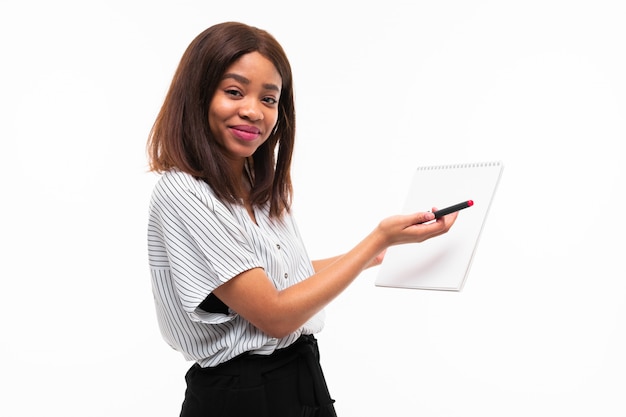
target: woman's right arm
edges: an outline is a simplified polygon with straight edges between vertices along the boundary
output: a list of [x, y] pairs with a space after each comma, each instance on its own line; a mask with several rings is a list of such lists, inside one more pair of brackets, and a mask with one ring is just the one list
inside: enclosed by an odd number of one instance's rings
[[388, 247], [401, 244], [422, 242], [447, 232], [456, 220], [457, 212], [428, 223], [423, 223], [434, 219], [434, 215], [429, 212], [393, 216], [381, 221], [378, 226], [352, 249], [341, 256], [335, 258], [309, 278], [281, 291], [277, 290], [261, 268], [254, 268], [242, 273], [215, 289], [214, 294], [233, 310], [269, 335], [279, 338], [290, 334], [321, 310], [349, 286], [363, 270], [380, 262], [382, 254]]

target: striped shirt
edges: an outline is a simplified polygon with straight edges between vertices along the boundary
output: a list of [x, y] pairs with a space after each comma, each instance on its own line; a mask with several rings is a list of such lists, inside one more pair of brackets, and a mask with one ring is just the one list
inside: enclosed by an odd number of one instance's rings
[[148, 233], [148, 251], [153, 293], [159, 327], [164, 340], [188, 360], [193, 360], [204, 367], [217, 365], [245, 352], [264, 355], [270, 354], [276, 349], [288, 346], [302, 334], [318, 333], [324, 325], [324, 312], [318, 313], [292, 334], [280, 339], [272, 338], [230, 309], [220, 313], [203, 311], [199, 306], [214, 289], [243, 272], [258, 267], [262, 268], [279, 291], [311, 276], [314, 272], [313, 268], [292, 215], [287, 212], [281, 220], [270, 219], [268, 207], [255, 208], [256, 224], [252, 220], [244, 206], [222, 203], [205, 182], [197, 180], [188, 174], [173, 170], [163, 174], [153, 189], [149, 210]]

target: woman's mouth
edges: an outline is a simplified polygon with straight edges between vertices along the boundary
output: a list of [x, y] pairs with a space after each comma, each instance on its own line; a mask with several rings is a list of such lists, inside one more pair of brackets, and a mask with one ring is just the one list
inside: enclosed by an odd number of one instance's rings
[[230, 129], [235, 137], [241, 140], [247, 141], [251, 141], [257, 139], [260, 135], [260, 130], [254, 126], [244, 125], [240, 125], [236, 126], [232, 126]]

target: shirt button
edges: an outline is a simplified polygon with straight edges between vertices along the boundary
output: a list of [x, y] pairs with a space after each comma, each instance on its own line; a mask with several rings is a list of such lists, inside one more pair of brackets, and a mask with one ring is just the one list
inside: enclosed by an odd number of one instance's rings
[[288, 273], [285, 273], [284, 276], [285, 279], [289, 278], [288, 277]]
[[277, 244], [276, 246], [279, 251], [281, 248], [280, 244]]

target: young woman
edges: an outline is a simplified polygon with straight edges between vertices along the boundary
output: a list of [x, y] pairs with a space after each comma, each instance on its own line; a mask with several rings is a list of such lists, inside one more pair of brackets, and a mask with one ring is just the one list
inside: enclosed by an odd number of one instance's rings
[[186, 374], [187, 388], [180, 416], [335, 416], [335, 412], [319, 362], [319, 353], [314, 335], [323, 328], [323, 308], [336, 297], [365, 269], [381, 263], [386, 249], [392, 245], [420, 242], [447, 232], [457, 218], [455, 213], [432, 222], [434, 215], [428, 212], [394, 216], [384, 219], [352, 249], [337, 258], [310, 261], [290, 209], [292, 189], [290, 170], [295, 134], [295, 118], [292, 77], [289, 61], [279, 43], [267, 32], [235, 21], [211, 26], [195, 38], [184, 53], [148, 140], [150, 170], [161, 174], [151, 197], [148, 231], [149, 260], [158, 321], [165, 341], [195, 363]]

